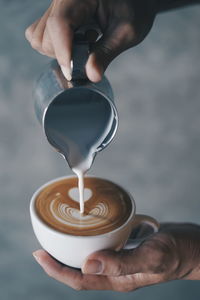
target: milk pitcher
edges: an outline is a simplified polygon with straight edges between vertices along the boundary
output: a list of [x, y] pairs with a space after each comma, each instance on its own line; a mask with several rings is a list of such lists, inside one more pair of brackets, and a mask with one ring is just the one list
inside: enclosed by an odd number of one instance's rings
[[80, 158], [89, 153], [88, 152], [93, 151], [92, 161], [88, 162], [88, 169], [91, 165], [95, 155], [109, 144], [115, 135], [118, 124], [118, 116], [114, 101], [113, 92], [110, 83], [104, 75], [99, 83], [93, 83], [87, 78], [85, 70], [85, 65], [89, 55], [90, 43], [84, 37], [83, 32], [75, 35], [72, 56], [72, 80], [68, 81], [64, 76], [56, 60], [52, 61], [41, 75], [37, 82], [34, 90], [35, 110], [37, 117], [43, 128], [44, 133], [49, 143], [59, 152], [63, 155], [72, 169], [74, 168], [76, 164], [81, 163]]

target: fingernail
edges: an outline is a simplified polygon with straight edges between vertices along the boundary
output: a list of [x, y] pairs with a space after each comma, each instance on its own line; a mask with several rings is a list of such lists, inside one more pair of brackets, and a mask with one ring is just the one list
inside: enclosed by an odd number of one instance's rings
[[32, 254], [35, 259], [39, 264], [40, 262], [40, 258], [38, 257], [36, 252], [33, 252]]
[[86, 274], [101, 274], [102, 272], [102, 263], [100, 261], [96, 260], [88, 260], [85, 264], [82, 269], [82, 272]]
[[61, 65], [61, 67], [60, 65], [63, 74], [68, 81], [71, 81], [72, 77], [71, 74], [71, 70], [70, 69], [66, 67]]

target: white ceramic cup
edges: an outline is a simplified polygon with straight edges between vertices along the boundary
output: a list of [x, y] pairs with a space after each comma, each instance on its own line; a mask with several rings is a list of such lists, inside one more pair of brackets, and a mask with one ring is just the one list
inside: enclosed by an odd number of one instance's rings
[[123, 248], [132, 248], [137, 247], [141, 240], [132, 240], [126, 243], [133, 229], [139, 225], [144, 223], [150, 225], [155, 233], [157, 232], [160, 224], [152, 217], [144, 215], [139, 215], [135, 213], [136, 209], [135, 202], [132, 196], [130, 194], [130, 200], [132, 203], [132, 210], [130, 216], [124, 224], [110, 232], [94, 236], [77, 236], [64, 233], [50, 227], [40, 219], [35, 208], [35, 201], [38, 195], [44, 188], [53, 183], [66, 178], [71, 178], [76, 176], [65, 176], [50, 181], [40, 187], [34, 194], [31, 199], [30, 206], [30, 214], [34, 232], [40, 244], [49, 254], [62, 263], [75, 268], [81, 268], [82, 265], [87, 256], [96, 251], [107, 249], [111, 249], [117, 251]]

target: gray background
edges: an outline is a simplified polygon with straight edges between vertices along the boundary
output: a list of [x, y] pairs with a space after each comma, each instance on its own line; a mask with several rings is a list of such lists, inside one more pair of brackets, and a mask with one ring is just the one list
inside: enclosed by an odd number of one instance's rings
[[[150, 34], [141, 45], [124, 53], [112, 63], [107, 73], [113, 87], [120, 118], [120, 125], [115, 141], [104, 151], [98, 155], [90, 173], [116, 181], [133, 193], [137, 203], [138, 212], [152, 215], [161, 221], [188, 221], [199, 222], [200, 168], [200, 66], [199, 62], [200, 44], [200, 5], [159, 15]], [[200, 282], [178, 281], [146, 288], [135, 292], [124, 294], [112, 292], [77, 292], [49, 278], [35, 262], [30, 253], [39, 247], [33, 234], [29, 218], [29, 201], [32, 194], [40, 185], [53, 178], [72, 173], [62, 158], [47, 143], [35, 118], [31, 93], [35, 79], [49, 60], [32, 50], [24, 38], [24, 31], [27, 26], [42, 14], [50, 1], [14, 0], [6, 1], [0, 0], [0, 166], [0, 298], [5, 300], [18, 299], [38, 299], [89, 299], [105, 297], [109, 299], [177, 299], [199, 299]]]

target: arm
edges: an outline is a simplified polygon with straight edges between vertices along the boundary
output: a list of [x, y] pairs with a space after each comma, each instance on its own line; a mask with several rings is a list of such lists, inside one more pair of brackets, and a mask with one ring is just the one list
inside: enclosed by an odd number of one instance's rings
[[164, 12], [162, 11], [170, 10], [181, 7], [186, 6], [197, 4], [200, 4], [200, 1], [198, 0], [158, 0], [158, 5], [157, 3], [158, 11], [159, 12]]
[[56, 261], [43, 250], [39, 250], [34, 253], [36, 259], [48, 275], [65, 284], [77, 290], [111, 290], [123, 292], [132, 291], [147, 286], [173, 280], [200, 280], [200, 225], [184, 223], [167, 223], [162, 225], [158, 233], [153, 235], [142, 243], [138, 248], [131, 250], [123, 250], [118, 252], [112, 251], [103, 251], [97, 252], [91, 255], [82, 267], [82, 272], [62, 265]]

